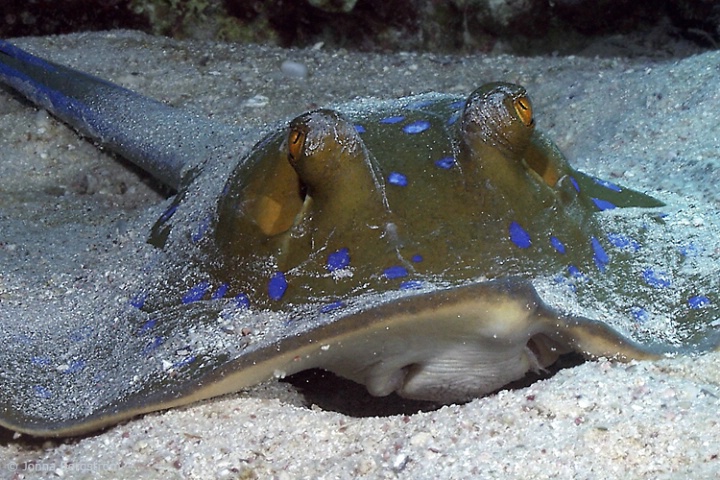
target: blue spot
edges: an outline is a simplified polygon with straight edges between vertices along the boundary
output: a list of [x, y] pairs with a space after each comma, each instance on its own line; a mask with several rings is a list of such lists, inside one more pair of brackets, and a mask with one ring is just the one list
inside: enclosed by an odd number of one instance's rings
[[450, 169], [455, 165], [455, 161], [453, 157], [448, 156], [434, 162], [435, 166], [436, 166], [442, 169]]
[[697, 295], [699, 296], [694, 296], [688, 299], [688, 304], [691, 309], [699, 309], [708, 305], [712, 303], [708, 297], [701, 295]]
[[531, 239], [527, 231], [525, 231], [516, 221], [512, 221], [509, 226], [509, 232], [511, 241], [518, 247], [523, 249], [531, 247]]
[[595, 205], [598, 209], [602, 211], [615, 209], [617, 207], [613, 203], [608, 201], [593, 197], [592, 200]]
[[195, 243], [202, 239], [205, 234], [209, 228], [210, 222], [210, 218], [205, 216], [200, 222], [197, 227], [195, 231], [191, 236], [191, 240]]
[[407, 290], [418, 289], [423, 287], [423, 282], [420, 280], [409, 280], [401, 283], [399, 287], [400, 290]]
[[390, 116], [392, 117], [387, 117], [380, 120], [379, 119], [379, 123], [386, 124], [395, 124], [403, 121], [406, 118], [403, 116]]
[[579, 268], [574, 265], [570, 264], [567, 268], [568, 273], [570, 274], [571, 278], [582, 280], [586, 280], [585, 276]]
[[34, 365], [43, 367], [48, 366], [52, 363], [50, 359], [46, 357], [42, 357], [35, 356], [31, 357], [31, 363]]
[[597, 178], [593, 178], [593, 179], [595, 183], [608, 189], [617, 192], [621, 192], [622, 190], [620, 187], [608, 181]]
[[396, 172], [391, 172], [388, 176], [388, 182], [393, 185], [400, 186], [404, 187], [408, 185], [408, 181], [406, 176], [400, 173]]
[[355, 124], [354, 126], [356, 131], [358, 134], [362, 134], [366, 132], [366, 130], [363, 126], [359, 124]]
[[555, 283], [564, 286], [568, 291], [573, 292], [573, 293], [577, 291], [577, 286], [573, 283], [575, 282], [570, 281], [565, 277], [561, 275], [557, 275], [553, 277], [554, 284]]
[[250, 303], [249, 299], [246, 294], [242, 293], [237, 294], [234, 298], [235, 303], [238, 308], [246, 309], [250, 307]]
[[566, 252], [566, 248], [564, 244], [556, 237], [551, 235], [550, 242], [552, 246], [557, 252], [561, 254], [565, 254]]
[[138, 309], [140, 309], [143, 307], [148, 295], [146, 292], [140, 292], [136, 294], [129, 300], [129, 304], [134, 307]]
[[598, 269], [602, 272], [604, 272], [606, 267], [609, 262], [609, 258], [607, 254], [602, 246], [596, 237], [591, 237], [591, 243], [593, 251], [593, 258]]
[[35, 395], [41, 398], [45, 398], [46, 399], [51, 397], [52, 395], [51, 391], [45, 387], [40, 385], [37, 385], [33, 386], [33, 391]]
[[650, 286], [657, 288], [666, 288], [670, 286], [671, 282], [666, 272], [658, 271], [648, 268], [643, 271], [643, 278], [646, 283]]
[[634, 306], [631, 310], [634, 319], [638, 322], [643, 323], [649, 320], [650, 316], [649, 312], [643, 308], [638, 306]]
[[28, 345], [33, 343], [33, 341], [28, 335], [22, 334], [16, 334], [18, 335], [13, 335], [10, 337], [12, 342], [21, 344]]
[[178, 369], [176, 368], [181, 368], [192, 363], [196, 360], [196, 356], [194, 355], [190, 355], [173, 364], [173, 368]]
[[404, 126], [403, 129], [404, 132], [410, 134], [418, 134], [423, 132], [429, 129], [431, 125], [429, 121], [425, 120], [420, 120], [413, 122]]
[[703, 250], [693, 243], [689, 243], [689, 244], [681, 246], [678, 249], [679, 253], [684, 256], [691, 256], [689, 257], [696, 256]]
[[142, 326], [138, 332], [138, 335], [143, 335], [148, 332], [156, 326], [157, 320], [153, 319], [146, 321]]
[[214, 293], [212, 294], [211, 299], [213, 300], [217, 300], [223, 298], [226, 294], [228, 290], [229, 286], [227, 283], [222, 283]]
[[641, 246], [640, 243], [631, 238], [626, 236], [622, 234], [613, 233], [609, 233], [607, 236], [608, 241], [615, 247], [622, 249], [628, 249], [634, 251], [639, 250]]
[[68, 337], [71, 341], [78, 342], [89, 338], [93, 330], [92, 327], [86, 325], [70, 333]]
[[203, 297], [208, 291], [210, 287], [210, 283], [206, 281], [203, 281], [192, 287], [183, 295], [182, 299], [182, 303], [185, 304], [196, 302], [202, 299]]
[[161, 216], [159, 220], [162, 224], [163, 223], [170, 219], [178, 209], [178, 205], [174, 204], [169, 207]]
[[411, 261], [415, 263], [418, 263], [423, 261], [423, 256], [419, 254], [418, 254], [411, 256]]
[[156, 336], [143, 348], [142, 353], [144, 355], [146, 355], [152, 352], [164, 343], [164, 342], [163, 338], [159, 336]]
[[450, 108], [455, 109], [464, 108], [466, 101], [464, 100], [459, 100], [455, 101], [449, 105]]
[[577, 192], [580, 192], [580, 188], [578, 183], [576, 179], [574, 177], [570, 176], [570, 180], [573, 186]]
[[447, 122], [448, 127], [449, 126], [455, 124], [460, 117], [461, 116], [461, 112], [457, 111], [459, 112], [454, 112], [449, 118]]
[[404, 277], [408, 275], [407, 269], [401, 266], [392, 266], [384, 269], [383, 275], [388, 279], [395, 279]]
[[288, 286], [284, 272], [278, 271], [271, 277], [268, 283], [268, 295], [271, 299], [276, 301], [281, 299], [284, 295]]
[[327, 260], [326, 267], [328, 271], [332, 272], [343, 269], [349, 266], [350, 260], [349, 249], [345, 247], [329, 254]]
[[85, 367], [85, 362], [82, 360], [77, 360], [70, 363], [67, 369], [65, 369], [62, 373], [66, 374], [70, 374], [75, 373], [81, 370]]
[[337, 301], [323, 306], [320, 310], [321, 313], [328, 313], [344, 306], [344, 303], [341, 301]]

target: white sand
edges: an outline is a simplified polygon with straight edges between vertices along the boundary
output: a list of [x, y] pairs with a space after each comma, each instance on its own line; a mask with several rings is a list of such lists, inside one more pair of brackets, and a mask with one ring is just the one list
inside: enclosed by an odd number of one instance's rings
[[[272, 383], [250, 391], [159, 414], [147, 415], [104, 432], [77, 440], [30, 443], [7, 436], [0, 447], [1, 478], [397, 478], [716, 478], [720, 472], [720, 432], [717, 415], [720, 399], [719, 354], [639, 364], [587, 363], [526, 388], [427, 413], [383, 418], [354, 418], [303, 406], [302, 398], [287, 385]], [[539, 127], [551, 135], [579, 169], [641, 190], [670, 189], [697, 206], [705, 224], [687, 227], [717, 231], [720, 136], [716, 113], [720, 110], [719, 53], [683, 58], [582, 58], [450, 57], [407, 55], [364, 55], [323, 51], [286, 51], [262, 47], [244, 48], [218, 44], [183, 43], [126, 32], [117, 32], [19, 40], [18, 45], [178, 106], [203, 112], [225, 122], [256, 125], [281, 119], [312, 107], [359, 96], [387, 97], [432, 90], [465, 94], [486, 80], [507, 80], [524, 84], [533, 96]], [[0, 299], [23, 280], [62, 286], [74, 268], [61, 249], [53, 255], [42, 249], [49, 242], [85, 242], [84, 259], [90, 259], [109, 242], [95, 233], [124, 228], [136, 217], [155, 215], [162, 198], [120, 165], [79, 138], [73, 132], [6, 93], [0, 91], [1, 175]], [[306, 65], [311, 73], [307, 81], [284, 77], [279, 65], [288, 58]], [[67, 218], [83, 218], [83, 227], [62, 233]], [[16, 263], [23, 248], [28, 252], [26, 265]], [[34, 261], [36, 251], [44, 251], [43, 261]]]

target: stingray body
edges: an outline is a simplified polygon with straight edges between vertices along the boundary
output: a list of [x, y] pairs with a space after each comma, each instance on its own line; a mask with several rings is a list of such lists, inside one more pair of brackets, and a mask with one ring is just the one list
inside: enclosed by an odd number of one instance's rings
[[[324, 368], [365, 385], [374, 396], [395, 392], [410, 398], [452, 403], [483, 395], [553, 363], [561, 353], [576, 351], [588, 357], [608, 356], [622, 360], [656, 358], [675, 349], [661, 343], [634, 341], [602, 322], [560, 313], [542, 303], [532, 284], [536, 278], [550, 278], [571, 296], [586, 293], [601, 301], [612, 292], [628, 292], [627, 311], [652, 305], [663, 277], [649, 266], [638, 271], [634, 263], [643, 230], [611, 232], [598, 220], [604, 211], [630, 207], [643, 222], [658, 222], [661, 203], [647, 195], [589, 177], [572, 169], [553, 143], [536, 131], [530, 101], [523, 87], [506, 83], [485, 84], [466, 98], [434, 93], [385, 102], [358, 103], [308, 112], [280, 126], [248, 151], [242, 147], [247, 132], [189, 115], [105, 81], [37, 58], [5, 42], [0, 43], [0, 79], [90, 138], [123, 155], [178, 192], [147, 234], [153, 265], [139, 275], [123, 307], [100, 305], [98, 315], [44, 335], [13, 324], [11, 311], [2, 317], [3, 362], [1, 366], [0, 425], [35, 435], [73, 435], [104, 427], [138, 414], [184, 404], [310, 368]], [[705, 307], [708, 292], [680, 291], [675, 295]]]

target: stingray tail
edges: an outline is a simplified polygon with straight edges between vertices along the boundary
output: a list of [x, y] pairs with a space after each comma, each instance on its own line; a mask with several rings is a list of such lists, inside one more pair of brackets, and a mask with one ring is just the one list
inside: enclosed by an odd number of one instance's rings
[[105, 146], [131, 161], [163, 183], [175, 189], [179, 189], [184, 169], [196, 159], [192, 158], [200, 148], [198, 137], [194, 132], [178, 135], [178, 127], [209, 130], [208, 121], [182, 112], [104, 80], [45, 60], [28, 53], [10, 43], [0, 40], [0, 80], [24, 96], [33, 103], [44, 108], [89, 138]]

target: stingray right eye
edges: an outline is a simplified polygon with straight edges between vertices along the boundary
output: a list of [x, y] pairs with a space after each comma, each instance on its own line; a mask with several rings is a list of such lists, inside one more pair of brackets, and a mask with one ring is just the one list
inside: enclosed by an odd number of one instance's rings
[[527, 96], [522, 96], [514, 100], [513, 105], [518, 116], [525, 126], [530, 126], [533, 124], [533, 115], [531, 102]]

